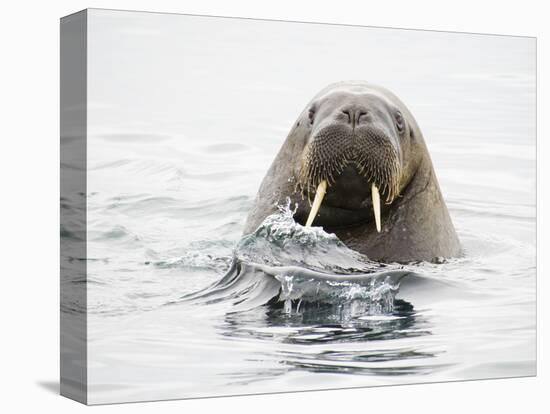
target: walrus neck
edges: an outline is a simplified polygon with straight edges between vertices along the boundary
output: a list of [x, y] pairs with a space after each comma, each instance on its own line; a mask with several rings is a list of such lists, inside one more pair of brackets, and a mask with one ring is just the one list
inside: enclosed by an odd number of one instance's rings
[[424, 192], [435, 185], [440, 193], [439, 188], [431, 160], [424, 158], [421, 162], [411, 178], [396, 200], [396, 204], [402, 205], [408, 203], [413, 202], [415, 198], [419, 196]]

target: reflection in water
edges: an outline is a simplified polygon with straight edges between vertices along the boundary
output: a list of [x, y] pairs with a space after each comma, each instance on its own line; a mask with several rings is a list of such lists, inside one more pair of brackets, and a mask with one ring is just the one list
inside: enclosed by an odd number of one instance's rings
[[[231, 312], [225, 315], [224, 323], [217, 327], [221, 336], [249, 340], [274, 341], [284, 344], [303, 346], [303, 348], [291, 347], [289, 351], [279, 351], [276, 356], [281, 367], [277, 369], [229, 373], [227, 375], [242, 384], [254, 382], [290, 371], [301, 371], [361, 375], [395, 375], [428, 374], [451, 364], [431, 364], [425, 361], [436, 356], [441, 352], [420, 351], [411, 347], [385, 348], [382, 341], [418, 337], [431, 334], [430, 325], [426, 318], [416, 313], [413, 306], [405, 300], [395, 300], [392, 313], [387, 314], [371, 315], [352, 318], [340, 313], [340, 306], [319, 303], [303, 307], [298, 311], [289, 314], [285, 309], [284, 303], [275, 298], [262, 307], [242, 312]], [[329, 346], [336, 344], [349, 344], [353, 346], [349, 349]], [[356, 347], [364, 343], [364, 347]]]
[[[241, 312], [228, 313], [225, 318], [225, 323], [220, 329], [222, 335], [233, 337], [252, 337], [263, 339], [277, 340], [281, 342], [295, 344], [324, 344], [342, 342], [355, 342], [392, 339], [425, 335], [429, 333], [426, 322], [417, 324], [415, 313], [411, 304], [403, 300], [395, 300], [394, 311], [390, 314], [375, 316], [366, 316], [350, 319], [339, 314], [339, 305], [323, 304], [307, 307], [306, 310], [291, 314], [286, 313], [281, 302], [268, 304], [263, 307]], [[283, 330], [271, 329], [271, 328], [287, 328]]]

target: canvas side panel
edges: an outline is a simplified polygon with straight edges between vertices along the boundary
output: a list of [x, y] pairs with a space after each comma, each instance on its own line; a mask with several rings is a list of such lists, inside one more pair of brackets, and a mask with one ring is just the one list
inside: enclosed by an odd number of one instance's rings
[[87, 402], [87, 290], [86, 193], [87, 189], [86, 174], [87, 78], [87, 11], [82, 11], [61, 19], [60, 29], [60, 264], [60, 391], [62, 395], [83, 403]]

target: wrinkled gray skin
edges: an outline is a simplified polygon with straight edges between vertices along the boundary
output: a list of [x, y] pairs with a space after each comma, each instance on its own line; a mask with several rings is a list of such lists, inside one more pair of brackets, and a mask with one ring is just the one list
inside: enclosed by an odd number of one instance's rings
[[[295, 220], [304, 225], [310, 210], [308, 197], [303, 198], [296, 185], [299, 180], [306, 147], [315, 139], [319, 139], [319, 132], [328, 126], [332, 128], [349, 128], [350, 134], [371, 128], [384, 131], [384, 140], [397, 150], [400, 171], [398, 179], [398, 195], [387, 205], [385, 193], [381, 194], [382, 229], [380, 233], [376, 232], [371, 197], [371, 177], [363, 177], [352, 162], [329, 185], [325, 198], [312, 226], [321, 226], [328, 232], [333, 232], [349, 247], [366, 255], [371, 259], [382, 262], [394, 262], [431, 261], [457, 256], [460, 252], [460, 244], [441, 193], [428, 151], [421, 132], [413, 116], [399, 99], [386, 89], [364, 82], [355, 81], [332, 84], [320, 92], [302, 112], [264, 178], [245, 226], [244, 235], [253, 232], [267, 216], [278, 210], [276, 205], [284, 205], [288, 196], [293, 204], [298, 203]], [[309, 191], [309, 198], [313, 199], [315, 188]]]

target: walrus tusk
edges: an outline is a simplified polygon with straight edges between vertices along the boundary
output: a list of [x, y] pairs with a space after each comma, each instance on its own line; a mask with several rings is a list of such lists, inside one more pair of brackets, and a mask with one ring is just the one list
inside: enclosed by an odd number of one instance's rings
[[311, 226], [315, 217], [316, 216], [321, 205], [323, 199], [326, 193], [327, 185], [327, 180], [322, 180], [317, 188], [315, 197], [313, 202], [312, 207], [305, 225], [307, 227]]
[[375, 184], [373, 182], [371, 190], [372, 200], [377, 232], [381, 232], [381, 226], [380, 205], [380, 198], [379, 191]]

